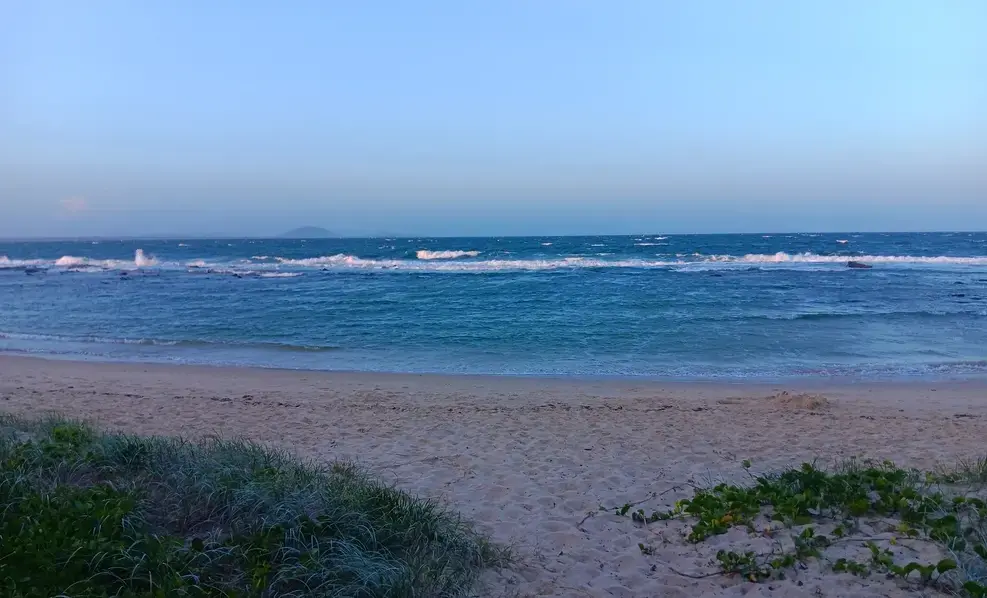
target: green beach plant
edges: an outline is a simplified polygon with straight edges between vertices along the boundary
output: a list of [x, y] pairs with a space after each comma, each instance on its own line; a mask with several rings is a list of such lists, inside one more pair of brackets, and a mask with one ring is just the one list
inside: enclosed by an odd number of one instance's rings
[[[634, 521], [644, 525], [676, 519], [688, 522], [686, 540], [695, 544], [736, 527], [745, 527], [752, 536], [773, 534], [772, 527], [796, 528], [791, 550], [762, 555], [721, 550], [715, 555], [721, 571], [757, 582], [784, 577], [784, 571], [811, 561], [829, 561], [831, 570], [862, 576], [877, 572], [980, 598], [987, 595], [987, 505], [982, 495], [987, 460], [965, 461], [952, 469], [926, 473], [896, 467], [892, 462], [848, 461], [828, 471], [811, 462], [781, 472], [756, 475], [750, 472], [751, 462], [742, 462], [751, 482], [744, 484], [721, 484], [695, 488], [691, 497], [677, 501], [671, 509], [646, 514], [643, 510], [633, 511]], [[932, 543], [944, 557], [934, 562], [897, 562], [894, 551], [859, 535], [860, 522], [865, 519], [873, 523], [881, 522], [906, 541]], [[835, 544], [856, 544], [870, 551], [869, 563], [842, 557], [830, 562], [825, 551]], [[897, 535], [881, 539], [891, 546], [897, 545]], [[818, 525], [826, 525], [830, 536], [818, 533]], [[626, 516], [628, 507], [615, 512]]]
[[21, 598], [47, 597], [278, 596], [452, 597], [469, 595], [481, 569], [506, 563], [510, 555], [483, 538], [453, 514], [434, 504], [387, 486], [346, 464], [321, 465], [297, 460], [287, 454], [244, 441], [215, 439], [200, 441], [100, 433], [84, 424], [60, 419], [30, 421], [0, 415], [0, 595]]

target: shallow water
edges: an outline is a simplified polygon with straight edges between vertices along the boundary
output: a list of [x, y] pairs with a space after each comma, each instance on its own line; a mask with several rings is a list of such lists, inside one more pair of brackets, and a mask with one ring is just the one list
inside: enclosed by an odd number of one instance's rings
[[[283, 240], [199, 240], [0, 243], [0, 351], [105, 359], [251, 365], [336, 370], [705, 378], [773, 378], [787, 376], [846, 375], [873, 378], [912, 376], [979, 376], [987, 373], [987, 233], [861, 234], [810, 235], [644, 235], [624, 237]], [[874, 266], [865, 270], [846, 268], [850, 259]]]

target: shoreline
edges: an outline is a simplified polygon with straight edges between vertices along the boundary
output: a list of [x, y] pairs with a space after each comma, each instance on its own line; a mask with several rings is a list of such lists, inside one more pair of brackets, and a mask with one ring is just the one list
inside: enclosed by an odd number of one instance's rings
[[[982, 441], [987, 435], [987, 381], [865, 383], [835, 382], [753, 384], [584, 380], [429, 374], [382, 374], [71, 361], [0, 355], [0, 413], [33, 417], [53, 412], [91, 422], [104, 429], [143, 435], [245, 437], [317, 462], [350, 461], [394, 486], [452, 507], [496, 542], [516, 548], [517, 566], [487, 575], [479, 595], [500, 598], [504, 596], [742, 596], [762, 587], [734, 578], [685, 579], [671, 570], [707, 572], [717, 546], [742, 547], [747, 534], [728, 534], [703, 547], [689, 544], [663, 522], [646, 529], [598, 508], [641, 501], [646, 510], [669, 508], [695, 485], [748, 479], [741, 462], [750, 459], [756, 472], [769, 472], [806, 462], [830, 464], [853, 457], [892, 460], [902, 466], [925, 469], [986, 456]], [[777, 595], [878, 597], [904, 591], [891, 580], [805, 571], [789, 580], [773, 582]], [[643, 555], [637, 543], [654, 544], [654, 555]]]
[[78, 354], [32, 353], [0, 350], [0, 359], [19, 359], [74, 363], [117, 365], [134, 367], [149, 366], [171, 368], [188, 368], [223, 369], [337, 376], [425, 377], [443, 379], [470, 378], [504, 380], [523, 380], [548, 382], [633, 384], [659, 386], [725, 386], [766, 387], [780, 386], [813, 389], [849, 387], [982, 385], [987, 389], [987, 372], [936, 375], [904, 374], [881, 376], [834, 374], [793, 374], [786, 376], [751, 375], [747, 376], [714, 375], [689, 377], [679, 376], [604, 374], [593, 375], [585, 374], [464, 373], [459, 372], [338, 369], [321, 369], [306, 367], [292, 368], [274, 365], [230, 363], [180, 362], [158, 360], [116, 358]]
[[932, 400], [937, 407], [978, 407], [980, 398], [987, 415], [987, 378], [933, 379], [926, 378], [881, 380], [840, 377], [810, 377], [783, 379], [658, 379], [654, 378], [391, 372], [296, 369], [274, 367], [91, 360], [82, 360], [59, 356], [25, 356], [0, 353], [0, 381], [21, 370], [107, 381], [115, 379], [128, 383], [149, 383], [185, 381], [187, 387], [202, 386], [231, 391], [227, 386], [305, 393], [331, 389], [338, 394], [371, 392], [415, 393], [439, 391], [465, 399], [489, 400], [491, 394], [521, 400], [524, 395], [551, 395], [557, 400], [566, 398], [599, 401], [671, 400], [685, 403], [730, 400], [739, 397], [768, 397], [779, 393], [821, 395], [838, 403], [849, 402], [858, 407], [925, 410]]

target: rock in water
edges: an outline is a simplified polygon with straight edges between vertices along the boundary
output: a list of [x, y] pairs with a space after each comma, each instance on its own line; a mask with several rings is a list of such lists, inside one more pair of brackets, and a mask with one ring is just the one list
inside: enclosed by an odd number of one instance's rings
[[857, 269], [871, 269], [873, 266], [858, 261], [854, 261], [850, 260], [852, 261], [848, 261], [847, 266], [848, 268]]

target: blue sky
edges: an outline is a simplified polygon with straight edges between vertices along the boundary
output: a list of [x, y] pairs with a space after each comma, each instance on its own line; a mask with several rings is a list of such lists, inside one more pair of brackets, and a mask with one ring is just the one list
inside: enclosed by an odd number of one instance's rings
[[300, 225], [320, 225], [341, 232], [447, 235], [726, 231], [987, 229], [987, 3], [982, 0], [667, 0], [618, 1], [560, 0], [330, 2], [14, 1], [0, 3], [0, 235], [271, 234]]

